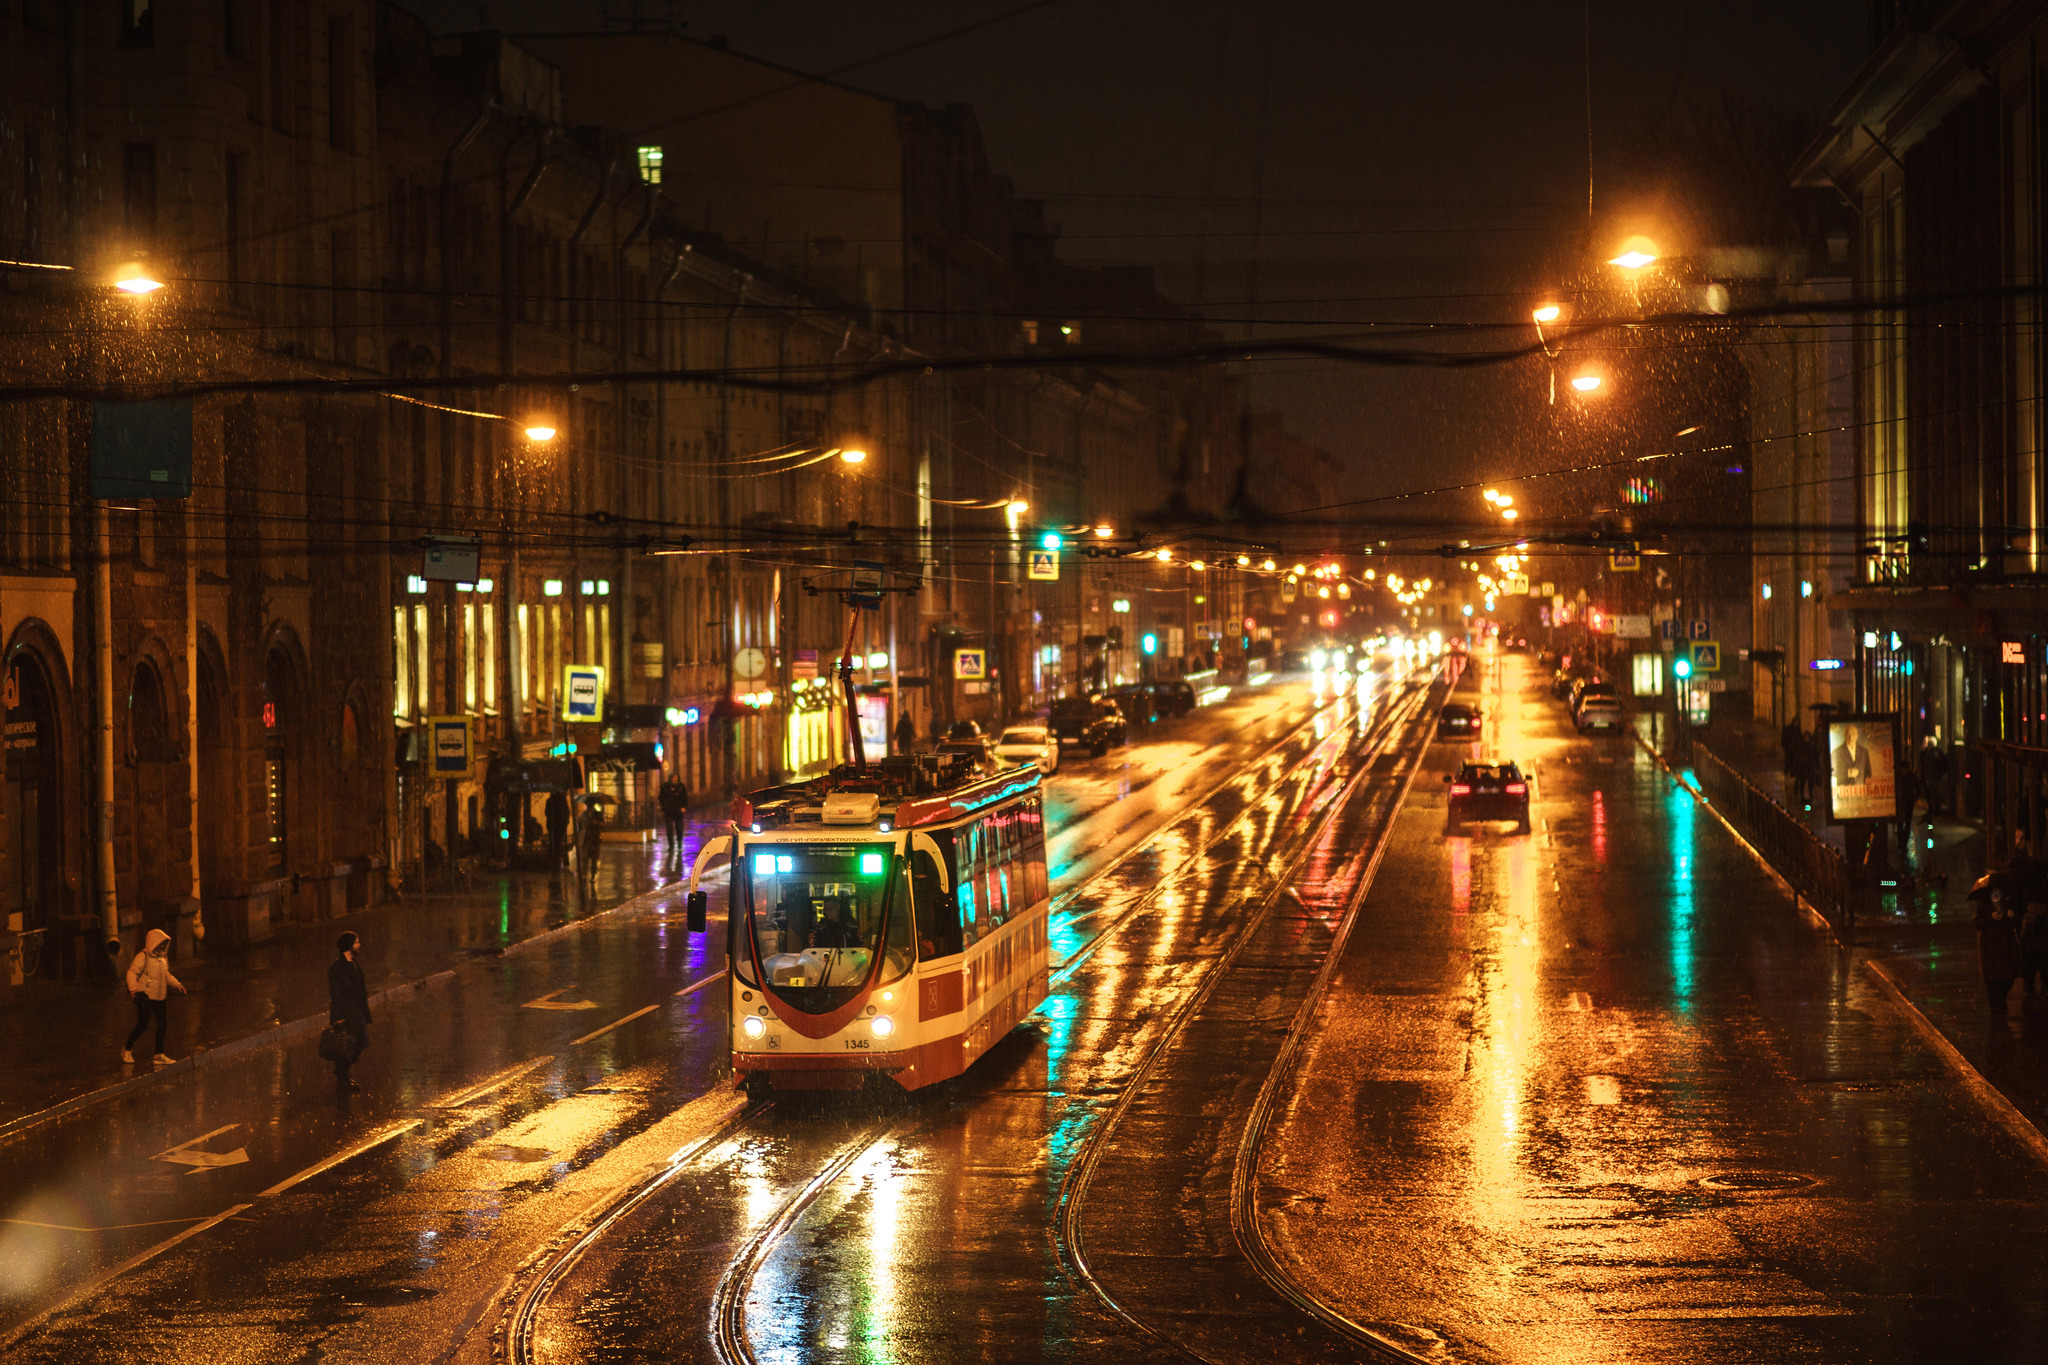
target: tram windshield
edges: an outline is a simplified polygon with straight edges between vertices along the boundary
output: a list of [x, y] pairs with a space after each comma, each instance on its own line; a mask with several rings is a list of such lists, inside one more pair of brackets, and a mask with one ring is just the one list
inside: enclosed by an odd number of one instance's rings
[[[852, 998], [867, 983], [880, 958], [879, 981], [890, 981], [907, 973], [914, 962], [906, 875], [892, 847], [872, 845], [754, 844], [744, 851], [735, 895], [744, 912], [735, 926], [733, 966], [742, 981], [769, 988], [785, 1001], [809, 1013], [826, 1013]], [[756, 960], [767, 981], [756, 980]]]

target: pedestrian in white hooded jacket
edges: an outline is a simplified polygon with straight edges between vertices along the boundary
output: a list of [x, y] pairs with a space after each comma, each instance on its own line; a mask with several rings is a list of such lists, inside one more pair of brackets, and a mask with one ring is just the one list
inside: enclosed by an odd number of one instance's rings
[[126, 973], [126, 984], [136, 1007], [136, 1022], [123, 1047], [122, 1062], [134, 1063], [133, 1047], [153, 1021], [155, 1033], [154, 1064], [170, 1064], [173, 1060], [165, 1054], [168, 1022], [167, 996], [170, 989], [184, 995], [186, 989], [168, 969], [168, 955], [172, 939], [163, 930], [151, 930], [146, 937], [144, 948], [136, 955]]

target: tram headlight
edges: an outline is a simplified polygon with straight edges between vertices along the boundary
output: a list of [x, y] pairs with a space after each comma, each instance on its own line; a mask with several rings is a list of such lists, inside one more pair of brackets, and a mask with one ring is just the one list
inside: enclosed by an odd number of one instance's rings
[[743, 1032], [748, 1039], [758, 1040], [765, 1036], [767, 1030], [765, 1021], [757, 1016], [749, 1015], [744, 1018], [741, 1026]]
[[870, 1022], [871, 1029], [874, 1035], [879, 1038], [886, 1038], [892, 1035], [895, 1030], [895, 1025], [892, 1019], [886, 1016], [876, 1016]]

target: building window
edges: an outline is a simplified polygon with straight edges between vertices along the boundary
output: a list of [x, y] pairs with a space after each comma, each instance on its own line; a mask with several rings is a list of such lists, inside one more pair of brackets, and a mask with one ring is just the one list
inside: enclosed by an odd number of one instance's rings
[[407, 718], [411, 713], [410, 655], [406, 607], [400, 606], [393, 609], [394, 646], [393, 713], [396, 718]]
[[226, 277], [231, 284], [240, 284], [244, 278], [241, 245], [245, 233], [247, 156], [244, 152], [226, 151], [224, 159], [224, 198]]
[[1024, 343], [1029, 346], [1036, 346], [1039, 341], [1039, 323], [1035, 320], [1025, 320], [1021, 322], [1021, 326]]
[[641, 178], [644, 183], [653, 186], [662, 185], [663, 149], [659, 146], [640, 146], [637, 150], [638, 165]]
[[154, 11], [153, 0], [121, 0], [121, 29], [118, 41], [119, 46], [129, 48], [151, 47], [154, 43]]
[[1078, 323], [1070, 321], [1062, 324], [1059, 330], [1066, 343], [1070, 345], [1079, 345], [1082, 341], [1081, 327]]
[[360, 764], [361, 757], [360, 732], [356, 710], [352, 702], [345, 701], [342, 706], [340, 729], [340, 765], [343, 771], [352, 773]]
[[123, 144], [122, 165], [122, 198], [125, 229], [131, 245], [145, 245], [153, 238], [156, 226], [157, 196], [156, 152], [153, 141]]
[[518, 708], [524, 710], [529, 708], [532, 697], [529, 656], [529, 606], [522, 602], [517, 606], [514, 648], [514, 667], [515, 675], [513, 682]]
[[473, 714], [477, 709], [478, 698], [477, 653], [477, 625], [475, 604], [471, 602], [462, 606], [462, 646], [464, 677], [464, 710]]
[[424, 716], [430, 707], [429, 690], [431, 675], [428, 607], [422, 603], [413, 606], [413, 663], [414, 705], [418, 714]]
[[480, 663], [482, 700], [484, 713], [497, 714], [496, 648], [495, 637], [495, 603], [486, 602], [481, 605]]
[[247, 51], [244, 0], [222, 0], [222, 50], [228, 55], [243, 56]]

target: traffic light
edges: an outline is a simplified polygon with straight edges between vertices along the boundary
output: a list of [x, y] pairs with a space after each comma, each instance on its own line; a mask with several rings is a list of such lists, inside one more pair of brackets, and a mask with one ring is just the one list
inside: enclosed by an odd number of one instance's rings
[[1055, 532], [1048, 531], [1041, 536], [1040, 543], [1042, 548], [1051, 551], [1058, 551], [1061, 547], [1061, 537]]
[[1148, 632], [1141, 637], [1141, 648], [1143, 653], [1147, 655], [1153, 655], [1157, 653], [1158, 639], [1156, 634]]
[[1680, 681], [1688, 680], [1692, 671], [1692, 665], [1689, 658], [1681, 656], [1675, 659], [1673, 665], [1673, 676]]

